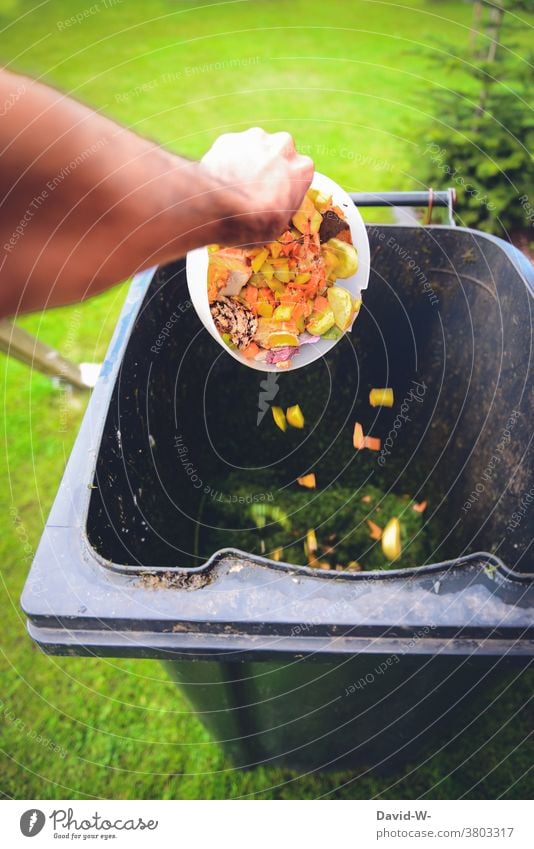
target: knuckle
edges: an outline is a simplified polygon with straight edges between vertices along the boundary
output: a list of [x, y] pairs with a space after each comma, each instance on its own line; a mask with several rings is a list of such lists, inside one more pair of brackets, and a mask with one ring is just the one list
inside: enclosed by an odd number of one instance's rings
[[234, 134], [227, 133], [223, 133], [217, 137], [213, 144], [211, 149], [225, 145], [231, 140]]
[[290, 133], [283, 131], [272, 134], [271, 138], [272, 144], [281, 149], [287, 149], [293, 151], [295, 150], [294, 140]]
[[303, 170], [308, 170], [314, 168], [314, 162], [309, 156], [305, 155], [299, 154], [296, 159], [295, 164]]

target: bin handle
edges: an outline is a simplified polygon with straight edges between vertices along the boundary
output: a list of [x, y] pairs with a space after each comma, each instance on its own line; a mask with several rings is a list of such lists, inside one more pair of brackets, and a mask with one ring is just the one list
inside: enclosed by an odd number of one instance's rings
[[429, 209], [428, 223], [430, 223], [430, 217], [433, 208], [446, 208], [448, 212], [448, 221], [450, 226], [457, 226], [454, 217], [454, 209], [456, 202], [456, 190], [451, 187], [445, 190], [434, 190], [430, 188], [426, 191], [370, 192], [358, 192], [349, 194], [356, 206], [367, 207], [417, 207]]

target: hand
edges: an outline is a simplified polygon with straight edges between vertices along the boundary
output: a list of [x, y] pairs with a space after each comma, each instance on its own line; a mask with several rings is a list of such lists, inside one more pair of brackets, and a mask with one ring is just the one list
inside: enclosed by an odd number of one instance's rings
[[314, 165], [310, 157], [297, 154], [292, 136], [284, 131], [270, 134], [259, 128], [252, 128], [244, 132], [225, 134], [219, 137], [202, 159], [200, 168], [217, 182], [228, 196], [228, 202], [223, 205], [225, 212], [220, 221], [221, 237], [219, 241], [224, 244], [262, 244], [278, 237], [287, 227], [292, 215], [299, 207], [313, 177]]

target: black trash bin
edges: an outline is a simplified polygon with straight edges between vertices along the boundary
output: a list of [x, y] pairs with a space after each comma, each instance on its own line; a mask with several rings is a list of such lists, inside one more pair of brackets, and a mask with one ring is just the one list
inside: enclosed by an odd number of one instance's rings
[[[419, 227], [369, 226], [373, 270], [363, 309], [351, 333], [326, 358], [305, 369], [269, 380], [226, 356], [201, 325], [188, 299], [183, 262], [141, 274], [134, 280], [21, 598], [31, 636], [47, 653], [162, 659], [218, 741], [241, 767], [270, 762], [315, 769], [368, 765], [377, 770], [391, 769], [414, 757], [425, 743], [441, 740], [443, 729], [474, 697], [499, 678], [530, 663], [534, 648], [531, 534], [532, 317], [534, 274], [526, 259], [507, 243], [476, 231], [446, 226]], [[263, 492], [265, 468], [281, 490], [310, 468], [317, 471], [325, 489], [343, 483], [356, 490], [366, 483], [429, 501], [423, 520], [435, 531], [424, 559], [400, 570], [337, 572], [278, 562], [239, 549], [246, 522], [221, 531], [221, 550], [205, 551], [203, 539], [220, 503], [230, 500], [229, 475], [239, 469], [252, 496]], [[306, 415], [306, 429], [281, 435], [268, 412], [275, 396], [299, 402]], [[355, 452], [350, 439], [356, 419], [381, 438], [388, 453]], [[394, 386], [396, 406], [372, 411], [367, 400], [370, 387]], [[400, 403], [410, 398], [409, 411], [397, 427]], [[423, 386], [415, 402], [412, 387]]]

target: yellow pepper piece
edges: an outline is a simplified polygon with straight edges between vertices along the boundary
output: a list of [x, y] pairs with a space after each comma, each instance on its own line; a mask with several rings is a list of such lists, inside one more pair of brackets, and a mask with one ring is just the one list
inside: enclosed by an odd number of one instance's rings
[[316, 189], [309, 189], [307, 193], [308, 198], [312, 201], [316, 209], [322, 214], [332, 207], [332, 197], [324, 194]]
[[298, 347], [300, 343], [296, 334], [283, 330], [275, 331], [270, 334], [268, 338], [268, 348], [283, 347]]
[[273, 305], [268, 302], [258, 302], [256, 305], [256, 312], [260, 317], [271, 318], [273, 314]]
[[279, 321], [290, 321], [294, 307], [294, 306], [290, 304], [283, 304], [276, 307], [273, 314], [273, 319]]
[[318, 545], [315, 530], [313, 529], [308, 529], [306, 536], [306, 550], [308, 557], [318, 550]]
[[257, 273], [261, 268], [263, 264], [266, 260], [269, 254], [268, 248], [265, 248], [252, 260], [251, 265], [253, 272]]
[[287, 422], [293, 427], [300, 429], [304, 427], [305, 420], [299, 405], [295, 405], [287, 408], [286, 413]]
[[394, 403], [394, 396], [393, 389], [389, 388], [375, 388], [370, 390], [369, 398], [369, 402], [372, 407], [392, 407]]
[[382, 533], [381, 543], [383, 552], [388, 560], [393, 561], [400, 557], [402, 551], [400, 533], [400, 521], [396, 518], [392, 518], [386, 525]]
[[271, 408], [274, 421], [279, 428], [279, 429], [285, 432], [287, 426], [285, 413], [281, 407], [274, 406]]

